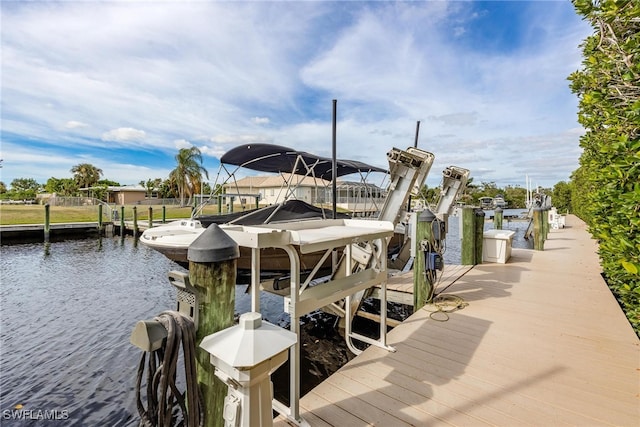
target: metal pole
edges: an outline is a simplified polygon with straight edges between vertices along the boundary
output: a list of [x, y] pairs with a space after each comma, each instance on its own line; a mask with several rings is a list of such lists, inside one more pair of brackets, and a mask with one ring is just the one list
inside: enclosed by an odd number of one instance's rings
[[[417, 148], [418, 144], [418, 140], [420, 127], [420, 121], [418, 120], [416, 124], [416, 129], [414, 143], [414, 148]], [[413, 196], [409, 195], [407, 203], [407, 209], [406, 207], [407, 212], [411, 212], [413, 210], [411, 209], [412, 203], [412, 197]]]
[[336, 144], [337, 124], [337, 100], [333, 99], [332, 124], [332, 218], [336, 220], [337, 214], [337, 171], [337, 148]]

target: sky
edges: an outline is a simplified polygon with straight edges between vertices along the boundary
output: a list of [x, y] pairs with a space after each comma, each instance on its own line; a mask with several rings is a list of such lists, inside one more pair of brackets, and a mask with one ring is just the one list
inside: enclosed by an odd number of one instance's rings
[[431, 152], [436, 159], [426, 183], [431, 187], [439, 185], [445, 166], [468, 168], [475, 183], [494, 182], [499, 186], [525, 186], [526, 174], [536, 186], [550, 187], [568, 178], [578, 165], [582, 128], [577, 121], [578, 97], [570, 91], [567, 77], [582, 66], [580, 45], [593, 29], [577, 15], [570, 1], [422, 1], [400, 2], [362, 1], [243, 1], [141, 2], [1, 1], [1, 7], [1, 179], [8, 187], [14, 178], [32, 178], [43, 184], [50, 178], [72, 178], [71, 167], [87, 162], [103, 170], [103, 178], [125, 185], [155, 178], [166, 179], [176, 164], [175, 157], [180, 148], [195, 146], [201, 150], [210, 180], [215, 181], [221, 154], [242, 143], [272, 143], [331, 157], [333, 100], [337, 100], [337, 156], [387, 168], [386, 153], [394, 147], [402, 149], [413, 146], [419, 121], [418, 148]]

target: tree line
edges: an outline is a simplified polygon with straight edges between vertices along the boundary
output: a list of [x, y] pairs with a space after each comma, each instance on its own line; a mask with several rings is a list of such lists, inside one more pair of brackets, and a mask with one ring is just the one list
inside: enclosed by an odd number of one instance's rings
[[[501, 196], [506, 203], [506, 208], [522, 209], [526, 208], [527, 192], [526, 188], [516, 185], [517, 186], [508, 185], [504, 187], [500, 187], [493, 181], [486, 182], [484, 181], [479, 184], [475, 184], [472, 176], [468, 181], [463, 193], [458, 201], [467, 205], [474, 206], [480, 206], [480, 199], [484, 197], [494, 198]], [[551, 188], [538, 188], [537, 191], [551, 197], [554, 206], [561, 212], [572, 212], [573, 208], [571, 200], [571, 195], [570, 184], [564, 181], [560, 181]], [[420, 192], [420, 197], [434, 206], [439, 196], [439, 188], [430, 188], [424, 184]]]
[[[72, 178], [61, 178], [51, 177], [42, 185], [32, 178], [15, 178], [7, 189], [5, 182], [0, 182], [0, 200], [35, 200], [38, 194], [42, 192], [70, 197], [82, 195], [81, 189], [91, 188], [92, 196], [100, 199], [104, 198], [109, 186], [121, 186], [118, 182], [106, 179], [101, 179], [103, 172], [100, 168], [88, 163], [81, 163], [70, 168]], [[170, 173], [167, 179], [156, 178], [138, 182], [144, 188], [150, 196], [153, 191], [161, 198], [179, 198], [183, 206], [189, 203], [192, 196], [201, 192], [209, 192], [208, 184], [201, 179], [204, 175], [208, 180], [208, 172], [202, 165], [203, 159], [200, 150], [196, 147], [180, 149], [175, 157], [176, 167]]]

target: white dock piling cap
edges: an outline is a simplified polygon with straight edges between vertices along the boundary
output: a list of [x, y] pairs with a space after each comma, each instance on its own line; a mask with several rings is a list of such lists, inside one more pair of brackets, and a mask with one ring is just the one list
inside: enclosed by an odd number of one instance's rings
[[251, 312], [242, 314], [239, 320], [239, 324], [205, 337], [199, 346], [227, 364], [236, 368], [251, 368], [287, 349], [297, 342], [296, 334], [267, 322], [263, 321], [260, 313]]

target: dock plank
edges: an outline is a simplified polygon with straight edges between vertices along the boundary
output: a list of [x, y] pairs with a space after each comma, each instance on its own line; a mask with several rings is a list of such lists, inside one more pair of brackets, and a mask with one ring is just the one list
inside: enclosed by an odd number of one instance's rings
[[[588, 235], [585, 224], [574, 216], [567, 216], [567, 228], [550, 232], [544, 251], [514, 249], [512, 259], [506, 264], [482, 264], [466, 270], [451, 267], [439, 290], [463, 298], [470, 305], [449, 315], [449, 321], [439, 322], [430, 318], [429, 305], [419, 310], [388, 334], [388, 342], [398, 350], [394, 354], [371, 346], [313, 390], [301, 400], [303, 418], [316, 416], [332, 426], [357, 425], [457, 425], [534, 426], [540, 425], [629, 426], [640, 426], [640, 342], [601, 277], [596, 244]], [[401, 290], [412, 290], [412, 276], [405, 274], [391, 279], [388, 286]], [[306, 403], [323, 398], [322, 405]], [[332, 410], [340, 415], [329, 419]], [[275, 425], [284, 425], [280, 418]]]

